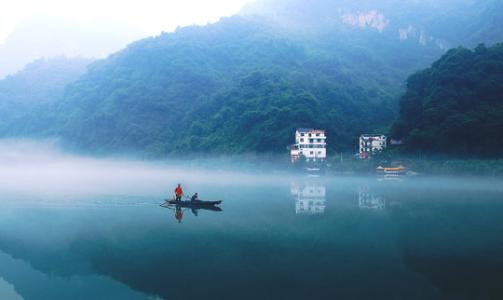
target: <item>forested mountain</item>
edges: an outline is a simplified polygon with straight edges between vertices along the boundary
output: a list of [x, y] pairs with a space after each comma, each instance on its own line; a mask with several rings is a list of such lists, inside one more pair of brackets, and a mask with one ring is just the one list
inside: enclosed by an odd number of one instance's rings
[[[385, 131], [394, 120], [398, 105], [397, 100], [404, 90], [403, 83], [408, 75], [430, 64], [444, 53], [447, 47], [485, 41], [489, 43], [500, 39], [498, 1], [423, 1], [408, 0], [356, 1], [343, 0], [279, 1], [260, 1], [245, 8], [240, 15], [224, 19], [214, 24], [181, 28], [174, 32], [138, 41], [105, 59], [93, 63], [85, 74], [67, 87], [61, 99], [45, 107], [45, 126], [39, 126], [30, 133], [41, 136], [58, 136], [74, 147], [94, 151], [132, 151], [157, 156], [190, 152], [205, 153], [282, 152], [291, 141], [295, 127], [317, 127], [326, 129], [329, 137], [329, 147], [338, 151], [355, 151], [358, 134]], [[0, 131], [13, 135], [27, 132], [3, 126]], [[40, 122], [36, 117], [23, 119], [27, 124]]]
[[51, 105], [61, 100], [67, 84], [74, 81], [86, 71], [86, 67], [91, 61], [90, 59], [57, 57], [49, 59], [40, 59], [26, 66], [23, 70], [0, 81], [0, 135], [4, 136], [37, 135], [39, 126], [51, 127], [57, 125], [50, 123], [44, 123], [43, 119], [47, 118], [48, 109]]
[[453, 49], [449, 51], [429, 68], [416, 73], [408, 79], [407, 91], [400, 101], [400, 113], [399, 120], [393, 125], [392, 132], [395, 137], [404, 139], [404, 146], [407, 151], [421, 151], [425, 153], [435, 154], [439, 153], [464, 156], [503, 157], [503, 143], [502, 139], [503, 125], [503, 44], [497, 44], [488, 48], [481, 44], [472, 51], [464, 48]]
[[[321, 47], [316, 52], [299, 41], [281, 35], [268, 25], [241, 17], [232, 17], [210, 26], [184, 28], [174, 33], [139, 41], [108, 59], [92, 65], [90, 71], [67, 89], [65, 100], [57, 108], [61, 114], [70, 111], [66, 120], [63, 134], [78, 146], [86, 148], [99, 145], [105, 149], [142, 149], [159, 154], [184, 151], [204, 152], [283, 151], [291, 141], [292, 130], [300, 126], [314, 126], [326, 128], [341, 147], [351, 144], [352, 137], [360, 131], [388, 123], [393, 117], [391, 101], [397, 93], [399, 80], [383, 79], [385, 65], [359, 64], [352, 73], [348, 64]], [[344, 58], [356, 62], [356, 58]]]

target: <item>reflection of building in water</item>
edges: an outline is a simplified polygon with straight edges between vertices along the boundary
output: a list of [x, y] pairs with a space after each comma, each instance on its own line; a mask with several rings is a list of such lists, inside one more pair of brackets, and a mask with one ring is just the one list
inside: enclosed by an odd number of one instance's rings
[[359, 190], [358, 194], [359, 208], [364, 209], [384, 209], [385, 207], [385, 201], [383, 197], [376, 195], [370, 191], [368, 187], [361, 187]]
[[326, 193], [326, 186], [319, 183], [307, 183], [300, 185], [293, 183], [291, 186], [291, 194], [295, 197], [296, 201], [295, 209], [297, 214], [320, 214], [324, 213], [325, 209]]

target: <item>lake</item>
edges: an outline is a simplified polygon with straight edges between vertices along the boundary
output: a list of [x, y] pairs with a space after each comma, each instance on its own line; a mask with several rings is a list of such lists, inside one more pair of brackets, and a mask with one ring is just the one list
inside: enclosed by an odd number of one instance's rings
[[[376, 177], [309, 177], [297, 175], [244, 172], [215, 172], [191, 168], [183, 174], [168, 167], [100, 163], [90, 167], [88, 163], [70, 169], [68, 161], [52, 161], [31, 169], [3, 164], [0, 206], [0, 299], [475, 299], [503, 299], [503, 183], [493, 179], [453, 178], [406, 178], [402, 180], [381, 180]], [[201, 199], [222, 199], [221, 211], [183, 209], [179, 211], [159, 206], [171, 192], [179, 180], [188, 192], [199, 192]]]

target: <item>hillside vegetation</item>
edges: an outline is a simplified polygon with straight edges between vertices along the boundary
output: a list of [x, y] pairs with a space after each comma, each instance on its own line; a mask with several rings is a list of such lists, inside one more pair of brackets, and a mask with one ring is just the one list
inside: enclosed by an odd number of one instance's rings
[[[56, 109], [63, 117], [63, 136], [80, 148], [99, 147], [105, 151], [117, 149], [145, 151], [154, 155], [185, 152], [229, 152], [236, 153], [252, 151], [271, 152], [283, 151], [290, 142], [295, 127], [311, 126], [325, 128], [339, 149], [347, 150], [358, 133], [385, 125], [394, 117], [391, 100], [399, 93], [395, 84], [379, 84], [385, 64], [356, 65], [357, 59], [334, 54], [323, 48], [313, 49], [297, 40], [285, 37], [266, 25], [240, 17], [233, 17], [205, 27], [188, 27], [171, 34], [166, 34], [137, 42], [106, 60], [93, 64], [88, 73], [68, 87], [64, 100]], [[348, 72], [350, 62], [354, 60], [356, 72]], [[366, 77], [361, 79], [356, 74], [365, 70]]]
[[66, 87], [69, 83], [73, 82], [86, 71], [86, 67], [91, 61], [90, 59], [57, 57], [49, 59], [40, 59], [26, 66], [23, 70], [0, 81], [0, 136], [7, 137], [16, 136], [35, 136], [39, 135], [41, 131], [41, 127], [48, 129], [59, 125], [54, 120], [49, 120], [51, 112], [47, 109], [62, 99]]
[[488, 48], [481, 44], [472, 51], [464, 48], [457, 48], [449, 51], [429, 68], [416, 73], [408, 79], [407, 91], [400, 101], [400, 115], [398, 121], [393, 125], [392, 132], [396, 138], [403, 138], [405, 150], [409, 152], [438, 153], [464, 156], [503, 157], [503, 44], [497, 44]]
[[[398, 112], [398, 99], [405, 91], [404, 83], [408, 75], [426, 67], [445, 53], [448, 47], [501, 40], [499, 2], [491, 0], [481, 1], [417, 1], [413, 0], [351, 1], [347, 0], [281, 1], [263, 0], [246, 7], [240, 14], [206, 26], [191, 26], [138, 41], [105, 59], [93, 62], [83, 74], [66, 76], [64, 82], [57, 80], [51, 81], [56, 90], [42, 100], [28, 103], [8, 91], [9, 104], [0, 108], [0, 113], [9, 117], [0, 122], [0, 136], [56, 137], [75, 149], [97, 153], [130, 152], [156, 157], [185, 153], [220, 154], [255, 152], [282, 153], [292, 141], [295, 127], [317, 127], [327, 130], [329, 151], [355, 152], [360, 133], [387, 133]], [[408, 136], [409, 120], [402, 118], [394, 132]], [[19, 88], [18, 95], [36, 95], [39, 84]], [[15, 85], [2, 80], [0, 84], [0, 95]], [[5, 80], [20, 80], [19, 74]], [[50, 82], [52, 76], [48, 74], [43, 79]]]

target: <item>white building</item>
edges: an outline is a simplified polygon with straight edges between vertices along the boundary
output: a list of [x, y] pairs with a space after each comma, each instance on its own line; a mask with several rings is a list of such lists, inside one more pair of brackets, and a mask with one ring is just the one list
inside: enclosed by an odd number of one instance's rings
[[296, 214], [308, 214], [306, 215], [323, 214], [326, 206], [326, 188], [323, 184], [309, 183], [305, 184], [301, 186], [296, 184], [292, 183], [291, 188], [291, 193], [294, 197], [296, 201], [295, 208]]
[[301, 128], [296, 130], [295, 137], [295, 144], [291, 146], [290, 151], [292, 163], [300, 158], [301, 156], [305, 157], [306, 161], [324, 161], [326, 158], [326, 136], [324, 130], [320, 130], [309, 128]]
[[373, 153], [381, 151], [385, 149], [387, 145], [387, 140], [386, 136], [382, 135], [376, 135], [362, 134], [359, 139], [359, 150], [360, 158], [369, 158]]

